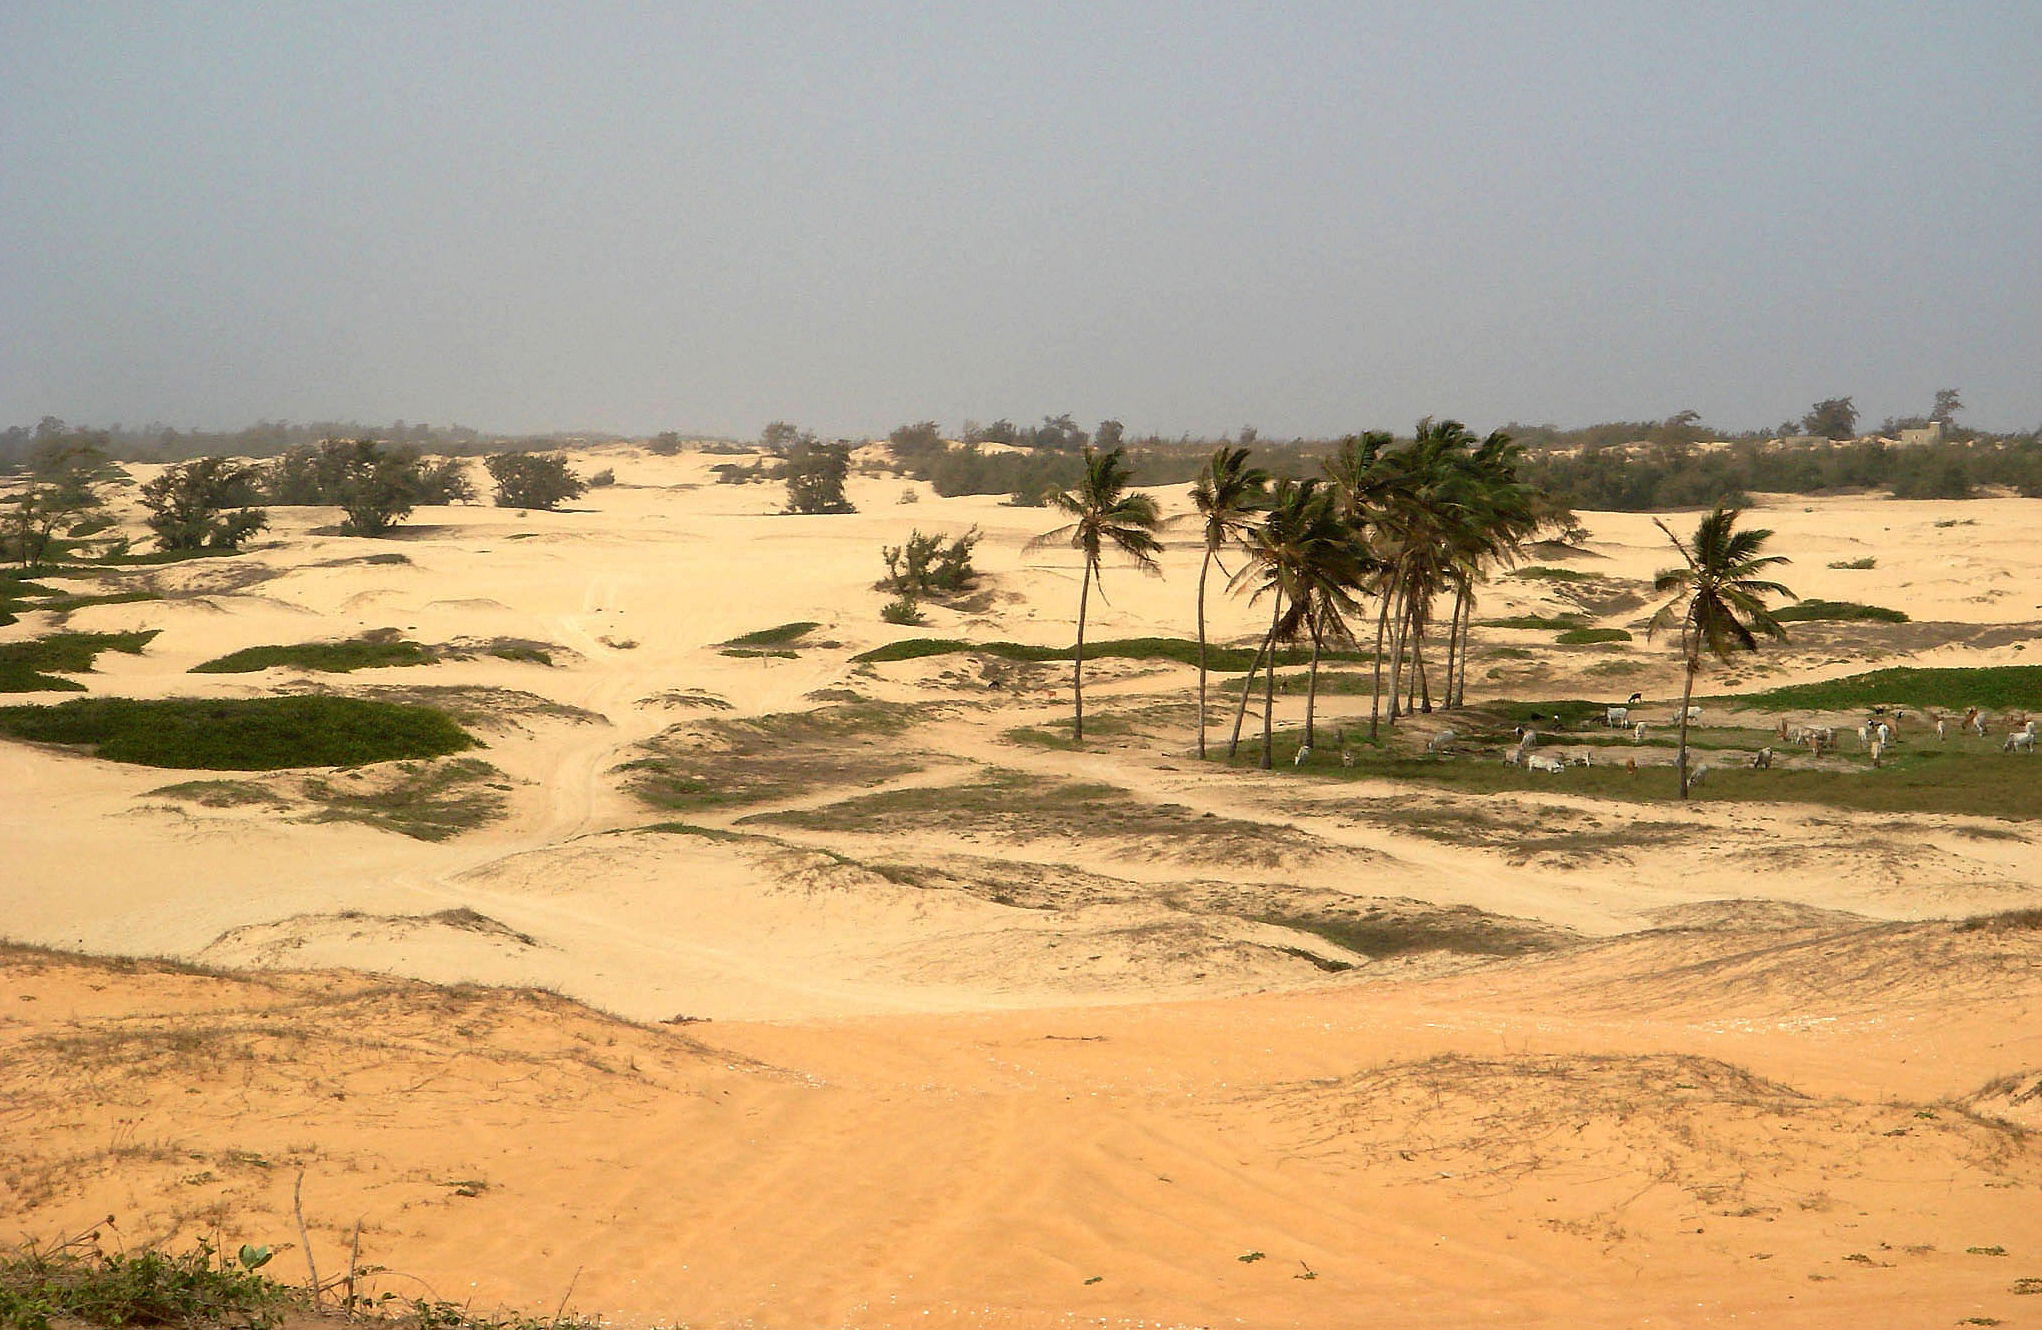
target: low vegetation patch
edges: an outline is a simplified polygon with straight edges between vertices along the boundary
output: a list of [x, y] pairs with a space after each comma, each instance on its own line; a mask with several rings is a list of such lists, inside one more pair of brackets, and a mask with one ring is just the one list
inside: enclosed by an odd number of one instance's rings
[[1833, 570], [1870, 570], [1876, 568], [1878, 559], [1874, 556], [1866, 556], [1858, 558], [1828, 562], [1827, 567]]
[[61, 633], [21, 642], [0, 644], [0, 692], [87, 691], [84, 684], [54, 675], [93, 671], [97, 656], [109, 650], [137, 656], [157, 634], [157, 630], [109, 634]]
[[[1075, 647], [1049, 647], [1006, 642], [970, 642], [953, 639], [917, 638], [886, 644], [853, 657], [855, 663], [881, 663], [912, 660], [951, 654], [976, 654], [1023, 662], [1072, 661]], [[1124, 659], [1148, 661], [1161, 660], [1197, 665], [1199, 648], [1195, 640], [1172, 638], [1137, 638], [1088, 642], [1085, 647], [1085, 660]], [[1208, 668], [1228, 672], [1246, 671], [1257, 657], [1255, 648], [1207, 644]], [[1293, 666], [1309, 663], [1309, 650], [1287, 647], [1277, 652], [1278, 664]], [[1354, 662], [1374, 659], [1367, 653], [1322, 651], [1322, 662]]]
[[751, 647], [790, 647], [822, 625], [815, 621], [796, 621], [754, 631], [732, 638], [720, 645], [727, 647], [738, 648]]
[[1813, 621], [1906, 623], [1911, 620], [1906, 613], [1888, 608], [1850, 602], [1839, 602], [1811, 599], [1774, 611], [1774, 617], [1783, 622], [1806, 622]]
[[1902, 705], [1960, 711], [1972, 707], [2042, 709], [2042, 665], [1924, 668], [1894, 667], [1822, 682], [1786, 686], [1733, 699], [1739, 704], [1767, 710], [1853, 711], [1881, 705]]
[[499, 820], [505, 812], [508, 787], [496, 766], [477, 758], [455, 758], [434, 762], [404, 762], [375, 774], [351, 772], [339, 778], [304, 777], [298, 794], [315, 807], [303, 820], [315, 822], [355, 822], [434, 843]]
[[1564, 583], [1588, 583], [1602, 580], [1599, 575], [1565, 568], [1531, 565], [1516, 569], [1509, 574], [1513, 579], [1540, 580]]
[[204, 1242], [182, 1255], [153, 1250], [109, 1253], [82, 1241], [50, 1248], [28, 1245], [0, 1258], [0, 1325], [21, 1330], [48, 1330], [55, 1323], [97, 1326], [236, 1327], [264, 1330], [283, 1324], [285, 1311], [308, 1299], [258, 1272], [271, 1259], [271, 1248], [243, 1246], [233, 1259]]
[[433, 664], [437, 658], [430, 648], [409, 640], [382, 641], [363, 638], [336, 642], [318, 642], [245, 648], [191, 667], [192, 673], [244, 673], [282, 667], [317, 672], [350, 672], [359, 669]]
[[921, 763], [914, 754], [887, 752], [877, 741], [905, 733], [924, 713], [911, 705], [862, 702], [738, 719], [705, 719], [674, 726], [640, 746], [645, 755], [619, 766], [628, 790], [651, 807], [678, 811], [753, 804], [794, 797], [831, 785], [865, 785], [916, 770]]
[[299, 767], [344, 766], [449, 755], [479, 745], [476, 740], [440, 710], [327, 695], [244, 699], [80, 699], [53, 706], [0, 707], [0, 733], [25, 741], [89, 748], [103, 759], [163, 768], [215, 770], [270, 770]]
[[[2042, 820], [2042, 784], [2027, 778], [2032, 758], [1929, 744], [1907, 744], [1888, 754], [1883, 767], [1749, 769], [1745, 756], [1759, 747], [1778, 744], [1771, 731], [1699, 726], [1690, 730], [1690, 748], [1720, 754], [1695, 796], [1698, 800], [1809, 804], [1880, 813], [1930, 813]], [[1435, 755], [1352, 744], [1353, 766], [1342, 765], [1338, 744], [1323, 743], [1301, 767], [1292, 764], [1301, 736], [1296, 730], [1280, 733], [1273, 744], [1276, 771], [1342, 780], [1392, 779], [1482, 794], [1510, 791], [1561, 793], [1641, 803], [1678, 802], [1677, 779], [1669, 762], [1657, 761], [1628, 770], [1626, 762], [1651, 750], [1663, 759], [1671, 730], [1655, 734], [1653, 744], [1641, 749], [1606, 732], [1554, 733], [1534, 718], [1552, 715], [1551, 704], [1519, 704], [1500, 709], [1507, 715], [1527, 716], [1545, 739], [1541, 753], [1578, 753], [1587, 749], [1592, 763], [1555, 773], [1533, 772], [1500, 760], [1511, 740], [1509, 730], [1465, 733], [1453, 754]], [[1237, 766], [1259, 758], [1259, 747], [1245, 745]]]
[[2042, 909], [2029, 908], [1969, 917], [1958, 923], [1958, 932], [1992, 932], [2042, 930]]
[[1633, 641], [1633, 635], [1626, 630], [1614, 628], [1575, 628], [1558, 634], [1555, 640], [1558, 645], [1586, 645]]
[[1587, 617], [1573, 612], [1554, 616], [1522, 615], [1476, 621], [1479, 627], [1496, 629], [1508, 629], [1556, 632], [1587, 627]]

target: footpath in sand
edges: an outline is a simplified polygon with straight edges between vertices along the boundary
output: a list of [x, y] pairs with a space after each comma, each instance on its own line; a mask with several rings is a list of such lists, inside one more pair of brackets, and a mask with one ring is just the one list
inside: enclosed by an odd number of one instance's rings
[[[1717, 801], [1682, 810], [1549, 792], [1484, 796], [1203, 767], [1186, 757], [1192, 672], [1163, 662], [1100, 661], [1091, 695], [1111, 724], [1084, 753], [1039, 740], [1065, 706], [1064, 669], [961, 655], [860, 667], [853, 653], [907, 635], [1062, 643], [1077, 588], [1066, 556], [1021, 551], [1049, 515], [863, 479], [854, 517], [773, 518], [777, 489], [706, 484], [709, 458], [599, 457], [621, 480], [559, 515], [438, 509], [384, 542], [315, 535], [330, 513], [278, 509], [276, 540], [248, 555], [155, 573], [169, 599], [76, 610], [70, 630], [163, 629], [141, 657], [101, 656], [95, 694], [247, 696], [310, 688], [461, 703], [485, 742], [495, 814], [435, 842], [330, 813], [289, 777], [247, 778], [267, 799], [219, 803], [161, 792], [188, 777], [0, 742], [0, 916], [20, 946], [0, 957], [0, 1226], [47, 1239], [113, 1215], [126, 1239], [290, 1240], [298, 1175], [322, 1274], [345, 1268], [351, 1233], [392, 1292], [652, 1323], [810, 1325], [1919, 1325], [2041, 1322], [2042, 1156], [2042, 930], [1947, 922], [2042, 904], [2030, 824]], [[2042, 612], [2042, 572], [2017, 501], [1914, 503], [1784, 500], [1764, 514], [1801, 594], [1905, 609], [1910, 625], [1810, 627], [1722, 687], [1834, 677], [1892, 663], [2018, 663]], [[1518, 697], [1671, 696], [1675, 675], [1657, 646], [1575, 652], [1502, 628], [1485, 631], [1478, 690]], [[539, 642], [555, 665], [486, 658], [342, 675], [184, 673], [233, 649], [383, 629], [426, 643]], [[986, 590], [918, 631], [878, 623], [879, 545], [979, 525]], [[1092, 637], [1184, 636], [1196, 553], [1180, 535], [1158, 580], [1111, 572]], [[1633, 583], [1664, 562], [1644, 516], [1589, 514], [1595, 572]], [[721, 654], [728, 638], [795, 620], [821, 625], [792, 656]], [[1486, 590], [1482, 614], [1552, 613], [1551, 588], [1508, 580]], [[1216, 638], [1247, 638], [1260, 611], [1215, 599]], [[1348, 724], [1367, 697], [1323, 697], [1322, 724]], [[175, 956], [204, 968], [79, 956]]]

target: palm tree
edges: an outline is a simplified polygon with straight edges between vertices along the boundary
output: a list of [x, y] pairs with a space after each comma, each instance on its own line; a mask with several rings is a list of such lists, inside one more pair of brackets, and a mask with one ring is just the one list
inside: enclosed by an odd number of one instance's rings
[[[1322, 488], [1318, 479], [1284, 480], [1276, 486], [1268, 514], [1249, 536], [1251, 562], [1234, 579], [1235, 590], [1252, 585], [1252, 600], [1273, 596], [1270, 626], [1258, 655], [1264, 674], [1262, 767], [1272, 764], [1274, 683], [1278, 646], [1309, 638], [1312, 648], [1307, 700], [1305, 744], [1312, 744], [1318, 665], [1323, 643], [1353, 640], [1346, 616], [1360, 609], [1353, 595], [1372, 565], [1365, 547], [1341, 514], [1336, 492]], [[1235, 752], [1254, 673], [1246, 677], [1229, 756]]]
[[1206, 588], [1209, 572], [1225, 547], [1240, 543], [1250, 526], [1252, 515], [1265, 505], [1271, 476], [1265, 469], [1246, 466], [1249, 448], [1220, 446], [1194, 481], [1192, 496], [1196, 511], [1203, 521], [1204, 551], [1197, 594], [1198, 668], [1198, 756], [1206, 757], [1207, 674]]
[[1758, 577], [1766, 568], [1790, 562], [1786, 557], [1762, 555], [1763, 547], [1774, 533], [1765, 529], [1734, 530], [1742, 510], [1719, 506], [1702, 518], [1691, 541], [1685, 542], [1659, 519], [1653, 520], [1681, 555], [1686, 565], [1661, 572], [1655, 580], [1655, 592], [1673, 594], [1651, 619], [1647, 635], [1678, 622], [1685, 667], [1677, 758], [1681, 799], [1689, 798], [1688, 718], [1694, 682], [1701, 667], [1703, 650], [1725, 661], [1733, 650], [1756, 651], [1758, 633], [1783, 642], [1788, 633], [1766, 605], [1769, 595], [1797, 599], [1787, 587]]
[[1051, 490], [1047, 502], [1074, 520], [1027, 543], [1032, 550], [1063, 538], [1084, 557], [1073, 666], [1074, 694], [1073, 740], [1083, 742], [1082, 674], [1084, 637], [1090, 587], [1101, 575], [1101, 558], [1108, 544], [1120, 550], [1146, 572], [1160, 573], [1154, 556], [1162, 549], [1155, 533], [1161, 522], [1156, 503], [1151, 496], [1128, 492], [1129, 476], [1122, 447], [1103, 453], [1087, 445], [1083, 454], [1084, 472], [1078, 484], [1070, 490]]

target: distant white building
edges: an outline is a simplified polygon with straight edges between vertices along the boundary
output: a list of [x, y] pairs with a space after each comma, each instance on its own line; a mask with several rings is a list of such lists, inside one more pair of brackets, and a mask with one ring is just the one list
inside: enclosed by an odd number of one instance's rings
[[1943, 421], [1932, 421], [1927, 425], [1920, 428], [1903, 429], [1898, 432], [1896, 446], [1905, 447], [1923, 446], [1943, 442], [1945, 433]]

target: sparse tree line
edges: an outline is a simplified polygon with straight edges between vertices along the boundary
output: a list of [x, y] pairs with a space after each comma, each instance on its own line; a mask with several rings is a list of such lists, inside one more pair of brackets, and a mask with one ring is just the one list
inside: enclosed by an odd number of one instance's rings
[[35, 425], [0, 428], [0, 473], [23, 465], [36, 447], [58, 437], [91, 445], [113, 460], [166, 463], [211, 456], [265, 459], [330, 438], [369, 437], [434, 455], [476, 457], [498, 452], [547, 451], [573, 445], [616, 440], [610, 435], [504, 435], [487, 433], [459, 424], [441, 426], [400, 420], [383, 425], [336, 421], [318, 422], [260, 421], [244, 428], [224, 431], [182, 430], [156, 422], [133, 428], [118, 424], [105, 428], [75, 427], [48, 415]]
[[[411, 447], [364, 438], [327, 440], [293, 446], [268, 464], [212, 455], [177, 463], [140, 487], [138, 497], [160, 550], [236, 549], [269, 525], [263, 505], [338, 507], [344, 512], [343, 535], [378, 535], [406, 519], [417, 507], [476, 501], [478, 492], [462, 458], [428, 458]], [[29, 449], [15, 473], [0, 482], [0, 556], [28, 566], [42, 565], [114, 526], [106, 505], [111, 492], [133, 481], [90, 434], [52, 432]], [[509, 451], [485, 458], [497, 506], [549, 510], [586, 492], [589, 485], [557, 454]], [[609, 483], [605, 472], [594, 483]]]

